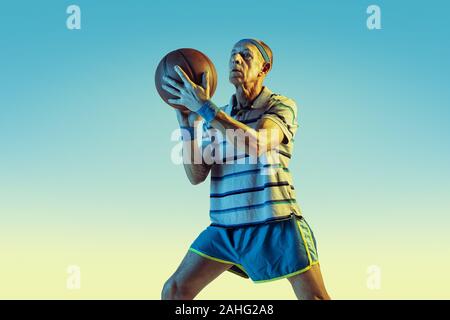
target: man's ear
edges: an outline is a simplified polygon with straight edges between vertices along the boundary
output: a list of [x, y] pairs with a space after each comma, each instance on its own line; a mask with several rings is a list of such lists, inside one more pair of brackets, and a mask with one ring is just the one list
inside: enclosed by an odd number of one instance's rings
[[271, 64], [267, 62], [266, 62], [263, 67], [262, 70], [263, 73], [266, 74], [270, 71], [271, 67]]

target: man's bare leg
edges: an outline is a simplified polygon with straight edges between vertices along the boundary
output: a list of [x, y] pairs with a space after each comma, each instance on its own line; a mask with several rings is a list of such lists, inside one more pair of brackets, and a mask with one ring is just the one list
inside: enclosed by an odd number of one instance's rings
[[164, 285], [161, 296], [162, 300], [192, 300], [200, 291], [221, 274], [233, 265], [214, 261], [203, 257], [195, 253], [188, 251], [175, 273], [168, 279]]
[[299, 300], [329, 300], [331, 299], [326, 290], [323, 279], [321, 273], [319, 264], [316, 264], [307, 271], [301, 274], [295, 275], [288, 278], [288, 279], [291, 284], [296, 295]]

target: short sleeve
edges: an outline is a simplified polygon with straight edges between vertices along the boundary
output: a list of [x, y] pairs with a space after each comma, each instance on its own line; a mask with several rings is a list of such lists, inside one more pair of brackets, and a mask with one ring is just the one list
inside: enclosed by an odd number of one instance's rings
[[298, 116], [297, 105], [293, 100], [285, 98], [286, 99], [278, 99], [271, 104], [271, 107], [266, 110], [261, 118], [262, 119], [269, 119], [276, 123], [280, 127], [286, 138], [288, 143], [292, 140], [295, 135], [298, 128]]

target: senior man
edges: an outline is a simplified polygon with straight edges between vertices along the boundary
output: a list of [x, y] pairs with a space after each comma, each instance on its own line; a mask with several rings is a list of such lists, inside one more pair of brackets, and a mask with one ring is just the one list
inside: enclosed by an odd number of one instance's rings
[[[207, 285], [225, 271], [230, 271], [257, 283], [287, 278], [298, 299], [329, 299], [321, 274], [315, 238], [297, 203], [291, 174], [288, 167], [292, 152], [295, 133], [298, 127], [297, 108], [294, 101], [269, 90], [263, 83], [273, 64], [272, 50], [264, 42], [254, 39], [242, 39], [233, 46], [229, 63], [229, 79], [236, 91], [231, 98], [229, 104], [219, 109], [211, 100], [207, 73], [203, 75], [202, 85], [194, 84], [180, 67], [174, 67], [183, 83], [164, 77], [164, 89], [178, 98], [169, 100], [169, 102], [185, 106], [189, 111], [176, 110], [179, 125], [185, 129], [183, 136], [183, 153], [201, 153], [195, 133], [196, 121], [203, 118], [206, 129], [215, 130], [225, 136], [225, 143], [237, 149], [238, 153], [230, 158], [226, 156], [222, 161], [207, 161], [203, 158], [199, 163], [191, 162], [184, 164], [186, 174], [193, 185], [203, 182], [211, 171], [210, 202], [210, 213], [211, 223], [192, 244], [177, 270], [165, 283], [162, 292], [162, 299], [192, 299]], [[235, 160], [244, 158], [257, 160], [250, 163]], [[275, 162], [266, 160], [277, 158]]]

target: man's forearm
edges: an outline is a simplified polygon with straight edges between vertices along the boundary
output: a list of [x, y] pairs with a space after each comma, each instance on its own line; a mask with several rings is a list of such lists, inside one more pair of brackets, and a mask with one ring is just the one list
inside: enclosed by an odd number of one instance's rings
[[183, 160], [184, 168], [189, 180], [193, 184], [197, 184], [204, 181], [208, 175], [211, 167], [212, 166], [204, 162], [201, 149], [199, 148], [197, 140], [189, 140], [183, 142], [183, 150], [182, 148], [183, 156]]
[[219, 111], [214, 118], [210, 123], [212, 127], [219, 130], [223, 135], [227, 137], [229, 141], [233, 141], [236, 145], [237, 149], [248, 154], [253, 155], [260, 155], [262, 151], [268, 150], [264, 142], [267, 141], [263, 135], [260, 135], [258, 131], [250, 127], [243, 123], [236, 120], [223, 111]]

